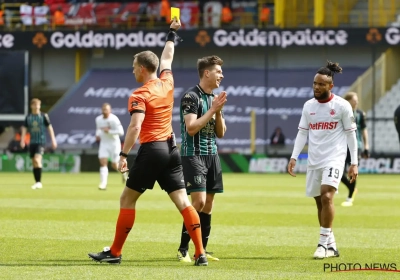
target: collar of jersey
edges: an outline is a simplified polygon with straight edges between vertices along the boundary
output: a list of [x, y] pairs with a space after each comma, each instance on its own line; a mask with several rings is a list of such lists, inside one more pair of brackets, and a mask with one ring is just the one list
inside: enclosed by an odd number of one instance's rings
[[331, 95], [329, 99], [321, 101], [320, 100], [316, 100], [320, 103], [326, 103], [330, 101], [334, 98], [334, 94], [332, 92]]
[[199, 84], [198, 83], [197, 87], [199, 90], [201, 94], [211, 95], [214, 96], [214, 93], [213, 92], [209, 93], [205, 93], [203, 89], [201, 88]]

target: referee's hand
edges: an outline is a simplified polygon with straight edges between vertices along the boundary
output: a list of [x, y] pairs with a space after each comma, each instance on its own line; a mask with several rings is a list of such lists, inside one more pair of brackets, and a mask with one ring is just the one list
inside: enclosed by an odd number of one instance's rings
[[118, 164], [118, 171], [122, 173], [125, 173], [130, 170], [127, 167], [127, 160], [126, 158], [121, 156]]
[[172, 22], [170, 26], [170, 28], [175, 30], [176, 31], [181, 27], [181, 23], [179, 19], [173, 18], [171, 22]]

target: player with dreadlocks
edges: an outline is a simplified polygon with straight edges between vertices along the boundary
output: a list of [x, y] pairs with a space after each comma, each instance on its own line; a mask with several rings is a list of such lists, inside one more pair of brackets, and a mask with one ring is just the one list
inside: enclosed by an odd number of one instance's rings
[[313, 85], [314, 97], [304, 104], [293, 151], [288, 167], [289, 174], [296, 177], [294, 170], [296, 161], [308, 138], [308, 160], [306, 180], [306, 196], [315, 198], [320, 228], [320, 235], [318, 245], [313, 258], [320, 259], [328, 257], [338, 257], [340, 253], [337, 249], [332, 227], [334, 216], [334, 207], [333, 198], [338, 189], [344, 168], [348, 145], [351, 158], [351, 163], [348, 174], [351, 182], [355, 181], [358, 175], [357, 141], [355, 132], [357, 128], [354, 118], [352, 107], [349, 102], [331, 92], [334, 85], [334, 74], [343, 72], [339, 64], [328, 61], [327, 65], [318, 70], [314, 78]]

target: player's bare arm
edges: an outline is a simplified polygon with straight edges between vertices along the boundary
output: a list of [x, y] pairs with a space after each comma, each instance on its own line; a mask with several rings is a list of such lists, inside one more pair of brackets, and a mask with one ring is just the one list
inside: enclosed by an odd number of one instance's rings
[[[161, 56], [160, 65], [160, 72], [161, 72], [165, 69], [172, 69], [172, 64], [174, 53], [174, 40], [172, 41], [168, 40], [165, 45], [164, 49]], [[180, 20], [173, 19], [172, 24], [171, 22], [170, 29], [174, 30], [171, 32], [173, 32], [177, 31], [180, 27], [181, 25]], [[174, 36], [173, 34], [170, 36]]]
[[184, 116], [185, 123], [188, 133], [190, 136], [194, 136], [201, 129], [206, 126], [206, 125], [217, 112], [220, 112], [227, 100], [226, 97], [226, 93], [221, 93], [220, 95], [215, 98], [211, 107], [203, 116], [197, 119], [197, 114], [188, 114]]
[[[222, 107], [221, 110], [216, 112], [216, 116], [215, 120], [216, 122], [215, 133], [218, 138], [223, 138], [225, 134], [227, 128], [226, 127], [225, 121], [222, 115]], [[227, 93], [225, 92], [224, 92], [225, 94]]]
[[369, 158], [370, 157], [369, 153], [369, 149], [368, 134], [367, 128], [365, 128], [364, 130], [363, 128], [362, 135], [364, 146], [364, 150], [363, 155], [365, 158]]
[[57, 142], [55, 137], [54, 130], [52, 126], [53, 125], [49, 125], [48, 127], [48, 131], [50, 136], [51, 141], [53, 150], [55, 150], [57, 147]]
[[25, 126], [21, 126], [21, 136], [20, 145], [23, 150], [25, 147], [25, 142], [24, 140], [27, 132], [27, 128]]
[[96, 120], [96, 141], [99, 142], [100, 142], [100, 140], [101, 128], [100, 128], [98, 123], [97, 122]]
[[119, 121], [115, 120], [116, 121], [112, 123], [113, 125], [113, 126], [109, 128], [108, 133], [112, 135], [116, 135], [123, 136], [124, 132], [123, 126], [122, 125]]
[[[145, 115], [146, 114], [137, 112], [132, 114], [130, 123], [127, 129], [124, 145], [122, 152], [123, 153], [127, 155], [136, 142], [139, 136], [141, 129], [142, 124], [145, 116]], [[118, 166], [118, 170], [122, 173], [124, 173], [128, 171], [127, 165], [127, 161], [126, 157], [122, 156], [120, 156], [120, 158]]]

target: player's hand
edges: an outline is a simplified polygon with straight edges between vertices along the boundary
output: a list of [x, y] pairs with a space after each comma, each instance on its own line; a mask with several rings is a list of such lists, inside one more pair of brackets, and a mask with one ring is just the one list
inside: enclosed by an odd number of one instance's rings
[[20, 141], [20, 146], [23, 150], [25, 147], [25, 141], [21, 140], [23, 141]]
[[104, 129], [103, 127], [103, 131], [106, 133], [110, 132], [109, 131], [109, 127], [105, 127]]
[[171, 26], [170, 24], [170, 28], [174, 29], [175, 31], [179, 29], [181, 27], [181, 23], [179, 19], [177, 19], [173, 18], [172, 21]]
[[127, 167], [127, 159], [124, 157], [120, 157], [120, 159], [118, 165], [118, 171], [122, 173], [124, 173], [130, 170]]
[[100, 137], [98, 136], [96, 136], [96, 142], [100, 142]]
[[214, 98], [212, 105], [212, 109], [213, 109], [215, 113], [220, 112], [227, 101], [227, 93], [224, 91], [222, 91], [219, 95]]
[[350, 183], [351, 183], [355, 182], [358, 176], [358, 166], [356, 165], [351, 165], [348, 172], [348, 177], [350, 181]]
[[288, 172], [291, 176], [296, 177], [296, 173], [295, 175], [294, 170], [296, 164], [296, 160], [292, 158], [291, 158], [288, 165]]
[[52, 148], [54, 151], [57, 147], [57, 144], [54, 140], [52, 143]]
[[369, 158], [370, 156], [369, 150], [368, 149], [364, 149], [363, 154], [363, 158]]

